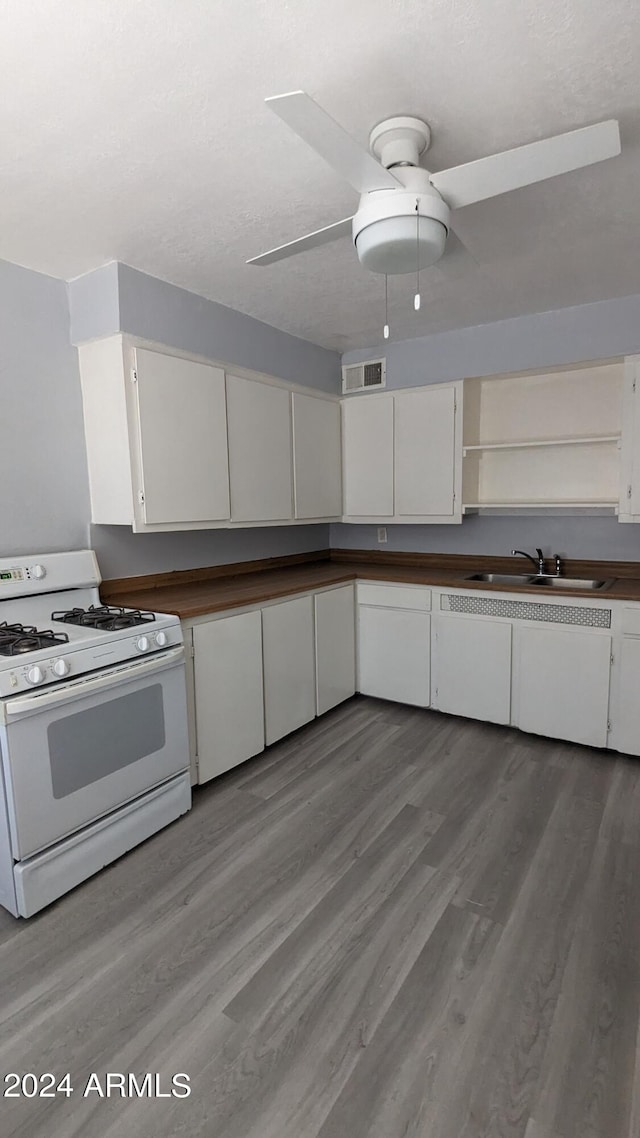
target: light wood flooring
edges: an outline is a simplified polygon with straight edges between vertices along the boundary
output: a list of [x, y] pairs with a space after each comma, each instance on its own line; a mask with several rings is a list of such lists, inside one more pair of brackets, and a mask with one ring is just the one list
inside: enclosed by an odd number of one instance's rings
[[[0, 1070], [71, 1075], [74, 1092], [69, 1098], [0, 1100], [1, 1138], [164, 1138], [169, 1135], [245, 1138], [636, 1138], [640, 1135], [640, 761], [423, 711], [358, 697], [196, 794], [192, 812], [29, 922], [0, 916]], [[177, 1071], [190, 1075], [191, 1097], [140, 1099], [82, 1097], [90, 1073], [159, 1073], [163, 1092]]]

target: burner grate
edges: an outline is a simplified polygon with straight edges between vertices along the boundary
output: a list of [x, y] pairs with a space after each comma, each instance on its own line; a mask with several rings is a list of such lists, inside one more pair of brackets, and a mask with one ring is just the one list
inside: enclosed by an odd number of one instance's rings
[[107, 631], [111, 631], [130, 628], [156, 621], [153, 613], [110, 605], [96, 606], [91, 605], [87, 610], [79, 607], [64, 611], [52, 612], [51, 619], [55, 621], [73, 625]]
[[0, 622], [0, 655], [7, 656], [15, 656], [68, 643], [69, 637], [64, 633], [56, 633], [50, 630], [39, 630], [31, 626], [25, 626], [19, 623], [9, 624], [5, 622]]

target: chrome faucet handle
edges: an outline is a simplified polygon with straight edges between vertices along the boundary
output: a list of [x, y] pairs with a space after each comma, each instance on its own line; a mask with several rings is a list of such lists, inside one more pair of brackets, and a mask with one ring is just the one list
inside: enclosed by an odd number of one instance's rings
[[562, 564], [561, 556], [557, 553], [553, 555], [555, 562], [555, 576], [561, 576], [563, 567]]

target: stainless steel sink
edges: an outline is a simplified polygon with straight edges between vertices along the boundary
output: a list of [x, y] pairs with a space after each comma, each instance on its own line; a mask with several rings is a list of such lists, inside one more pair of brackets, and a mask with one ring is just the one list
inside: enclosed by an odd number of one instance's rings
[[467, 576], [465, 580], [479, 581], [493, 584], [516, 585], [527, 585], [534, 584], [541, 587], [563, 589], [605, 590], [613, 583], [612, 579], [607, 580], [595, 579], [585, 579], [557, 576], [541, 576], [529, 574], [478, 573]]
[[479, 581], [495, 584], [505, 584], [509, 585], [520, 584], [525, 585], [536, 579], [532, 574], [513, 574], [491, 573], [477, 573], [469, 576], [464, 579], [468, 580]]
[[612, 578], [608, 580], [594, 579], [583, 579], [567, 577], [550, 576], [546, 577], [535, 577], [531, 578], [532, 582], [543, 587], [567, 589], [602, 590], [608, 588], [613, 582]]

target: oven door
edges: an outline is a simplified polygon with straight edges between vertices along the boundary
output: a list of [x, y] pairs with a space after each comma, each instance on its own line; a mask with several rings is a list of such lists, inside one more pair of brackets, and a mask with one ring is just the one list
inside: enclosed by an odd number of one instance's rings
[[145, 661], [122, 665], [49, 690], [6, 700], [0, 736], [4, 782], [14, 859], [22, 860], [120, 806], [189, 766], [184, 655], [182, 646]]

